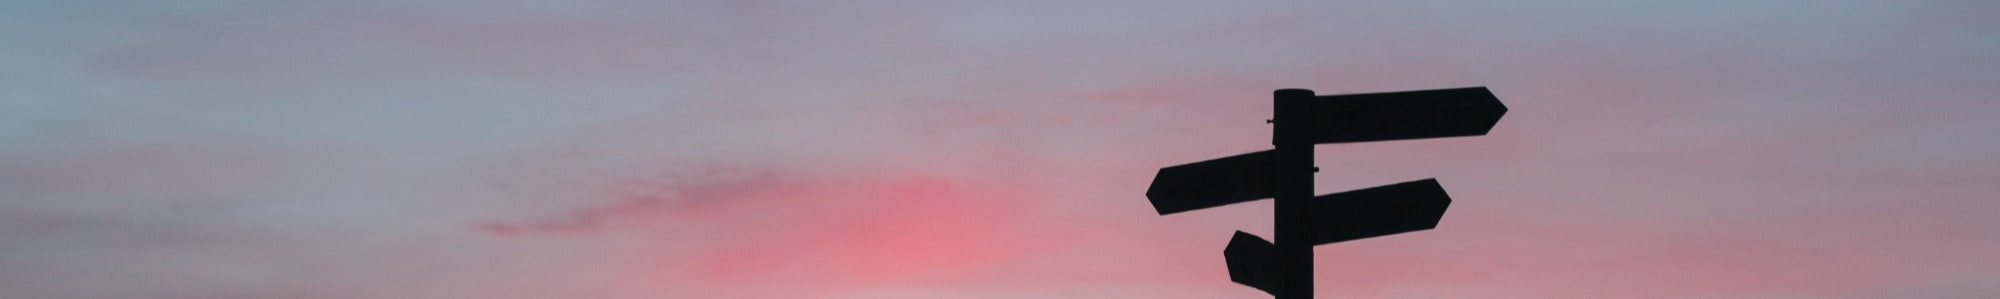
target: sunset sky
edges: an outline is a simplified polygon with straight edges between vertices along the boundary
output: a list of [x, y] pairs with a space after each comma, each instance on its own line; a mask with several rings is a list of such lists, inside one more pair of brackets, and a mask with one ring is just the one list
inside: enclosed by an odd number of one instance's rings
[[1488, 136], [1317, 146], [1317, 193], [1436, 177], [1455, 200], [1437, 229], [1317, 247], [1316, 284], [1321, 298], [1683, 298], [1728, 299], [2000, 298], [2000, 1], [1126, 1], [561, 1], [483, 0], [260, 1], [242, 0], [114, 1], [0, 0], [0, 299], [188, 299], [1117, 298], [1269, 298], [1228, 279], [1221, 252], [1235, 229], [1270, 237], [1269, 200], [1160, 217], [1143, 195], [1158, 168], [1270, 148], [1271, 91], [1303, 87], [1328, 94], [1487, 86], [1511, 109]]

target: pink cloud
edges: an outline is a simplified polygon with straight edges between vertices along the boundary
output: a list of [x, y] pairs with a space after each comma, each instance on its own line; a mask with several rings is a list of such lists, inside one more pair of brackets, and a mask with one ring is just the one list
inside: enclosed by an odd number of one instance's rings
[[1035, 187], [1008, 182], [972, 181], [933, 176], [884, 173], [860, 173], [828, 177], [726, 166], [703, 166], [645, 178], [623, 179], [586, 193], [607, 196], [603, 204], [577, 207], [539, 219], [477, 223], [476, 230], [504, 237], [596, 238], [669, 233], [700, 244], [662, 245], [646, 265], [662, 279], [686, 283], [697, 281], [715, 291], [775, 283], [833, 289], [857, 287], [960, 282], [983, 268], [1044, 249], [1035, 241], [1040, 233], [1019, 228], [1033, 205]]

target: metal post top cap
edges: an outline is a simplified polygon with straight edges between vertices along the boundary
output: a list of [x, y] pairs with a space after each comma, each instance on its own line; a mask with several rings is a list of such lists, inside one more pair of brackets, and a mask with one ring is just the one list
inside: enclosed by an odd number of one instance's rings
[[1279, 96], [1299, 96], [1310, 97], [1315, 96], [1315, 92], [1309, 89], [1290, 88], [1286, 89], [1279, 89], [1274, 91], [1274, 95]]

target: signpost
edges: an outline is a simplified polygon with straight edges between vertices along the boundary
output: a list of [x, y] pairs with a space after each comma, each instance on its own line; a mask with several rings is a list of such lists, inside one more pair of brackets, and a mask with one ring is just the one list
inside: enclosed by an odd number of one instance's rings
[[1312, 298], [1312, 246], [1434, 228], [1451, 200], [1434, 178], [1313, 197], [1312, 174], [1318, 170], [1312, 163], [1312, 146], [1320, 144], [1485, 135], [1507, 110], [1485, 87], [1383, 93], [1319, 96], [1306, 89], [1285, 89], [1274, 92], [1273, 149], [1160, 169], [1146, 195], [1158, 213], [1163, 215], [1275, 197], [1274, 243], [1238, 230], [1224, 251], [1232, 280], [1273, 294], [1280, 299]]

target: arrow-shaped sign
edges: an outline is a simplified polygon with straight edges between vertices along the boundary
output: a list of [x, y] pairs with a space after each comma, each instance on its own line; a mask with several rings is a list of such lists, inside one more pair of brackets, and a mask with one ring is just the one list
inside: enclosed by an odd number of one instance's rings
[[[1319, 245], [1435, 228], [1450, 200], [1435, 179], [1420, 180], [1332, 194], [1315, 197], [1310, 216], [1315, 233], [1312, 244]], [[1223, 252], [1231, 280], [1275, 295], [1283, 282], [1275, 245], [1257, 236], [1238, 230]]]
[[1314, 114], [1316, 121], [1304, 125], [1313, 143], [1340, 143], [1485, 135], [1508, 109], [1485, 87], [1379, 93], [1317, 96], [1307, 103], [1306, 114]]
[[1164, 168], [1158, 171], [1146, 194], [1158, 213], [1163, 215], [1273, 197], [1275, 193], [1275, 151], [1268, 150]]
[[1279, 263], [1275, 245], [1257, 236], [1241, 231], [1237, 231], [1227, 246], [1224, 251], [1227, 267], [1232, 281], [1276, 295], [1278, 287], [1283, 281], [1280, 276]]
[[1434, 178], [1318, 196], [1314, 199], [1310, 218], [1314, 229], [1313, 244], [1318, 245], [1435, 228], [1451, 200]]

